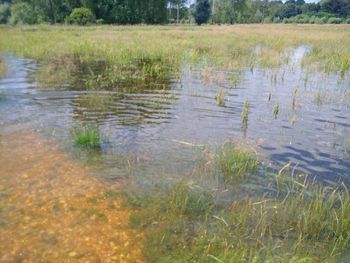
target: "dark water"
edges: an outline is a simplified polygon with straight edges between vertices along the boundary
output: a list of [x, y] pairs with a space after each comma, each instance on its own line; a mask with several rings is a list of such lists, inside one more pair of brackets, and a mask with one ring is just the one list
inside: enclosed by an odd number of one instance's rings
[[[78, 91], [41, 91], [28, 77], [37, 69], [30, 60], [20, 58], [7, 54], [2, 54], [9, 68], [9, 75], [0, 81], [0, 123], [2, 127], [15, 123], [24, 123], [61, 142], [69, 148], [74, 156], [97, 167], [104, 178], [112, 180], [124, 177], [140, 175], [146, 177], [156, 175], [171, 179], [189, 175], [200, 152], [204, 145], [218, 146], [227, 140], [243, 140], [257, 149], [261, 160], [270, 165], [279, 167], [289, 162], [295, 164], [300, 171], [331, 180], [350, 176], [350, 89], [349, 78], [340, 79], [339, 75], [305, 71], [301, 66], [302, 58], [307, 51], [307, 47], [301, 47], [289, 51], [289, 63], [276, 69], [248, 69], [237, 72], [229, 72], [205, 68], [192, 68], [185, 66], [181, 80], [171, 80], [169, 85], [151, 85], [146, 88], [133, 89], [120, 92], [100, 92], [96, 103], [96, 94]], [[98, 154], [74, 150], [71, 146], [69, 131], [73, 126], [82, 123], [96, 123], [109, 140]], [[242, 129], [241, 115], [244, 100], [249, 100], [250, 105], [247, 129]], [[220, 107], [214, 97], [221, 87], [225, 90], [225, 105]], [[278, 103], [279, 114], [274, 116], [274, 109]]]

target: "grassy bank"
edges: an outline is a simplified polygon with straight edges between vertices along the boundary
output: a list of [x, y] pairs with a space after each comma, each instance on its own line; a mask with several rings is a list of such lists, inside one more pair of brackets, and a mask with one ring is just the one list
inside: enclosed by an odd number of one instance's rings
[[265, 67], [276, 67], [285, 62], [287, 58], [284, 49], [304, 44], [312, 48], [305, 60], [305, 65], [314, 66], [325, 71], [336, 71], [345, 74], [350, 68], [350, 42], [349, 25], [236, 25], [234, 26], [205, 26], [201, 27], [187, 26], [180, 27], [170, 26], [97, 26], [87, 27], [65, 26], [20, 26], [12, 28], [1, 28], [0, 41], [0, 50], [7, 51], [12, 51], [19, 55], [29, 57], [41, 62], [45, 65], [38, 71], [37, 80], [44, 87], [61, 86], [67, 83], [81, 89], [113, 89], [128, 84], [143, 84], [158, 82], [165, 83], [178, 74], [183, 62], [196, 63], [200, 62], [208, 66], [214, 66], [227, 69], [240, 69], [246, 66], [252, 68], [258, 65]]
[[[138, 210], [131, 217], [132, 225], [145, 231], [146, 240], [144, 250], [145, 257], [151, 262], [333, 262], [338, 259], [343, 259], [350, 244], [350, 223], [350, 197], [345, 185], [321, 185], [301, 174], [295, 174], [288, 165], [275, 172], [260, 171], [258, 175], [252, 176], [252, 166], [247, 164], [247, 160], [254, 160], [254, 155], [251, 151], [247, 159], [247, 151], [229, 144], [219, 150], [206, 169], [200, 164], [193, 178], [164, 188], [157, 189], [150, 194], [141, 194], [137, 191], [128, 194], [129, 204]], [[223, 160], [231, 165], [231, 172], [227, 169], [221, 169]], [[236, 181], [226, 181], [228, 172], [231, 176], [238, 176]], [[202, 181], [214, 180], [218, 184], [207, 184]], [[251, 176], [242, 177], [242, 173]], [[240, 172], [235, 169], [241, 167]]]

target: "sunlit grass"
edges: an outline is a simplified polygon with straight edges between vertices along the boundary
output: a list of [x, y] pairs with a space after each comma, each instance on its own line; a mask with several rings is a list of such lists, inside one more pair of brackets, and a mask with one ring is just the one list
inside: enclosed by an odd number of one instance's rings
[[[204, 67], [222, 69], [242, 69], [247, 67], [252, 69], [256, 66], [271, 68], [277, 67], [287, 62], [288, 58], [284, 51], [288, 48], [303, 45], [310, 47], [310, 52], [306, 56], [303, 63], [305, 67], [319, 68], [327, 72], [336, 71], [343, 75], [350, 69], [350, 38], [347, 33], [347, 25], [329, 25], [325, 26], [315, 25], [249, 25], [193, 27], [189, 26], [178, 27], [168, 26], [95, 26], [89, 27], [36, 25], [32, 26], [2, 27], [0, 37], [0, 51], [12, 51], [19, 55], [29, 57], [44, 63], [44, 67], [38, 76], [38, 83], [59, 85], [76, 83], [83, 89], [112, 89], [117, 88], [126, 83], [163, 82], [174, 76], [178, 76], [184, 62], [191, 64], [199, 64]], [[263, 47], [259, 52], [255, 52], [256, 47]], [[72, 80], [72, 76], [78, 76], [78, 78]]]

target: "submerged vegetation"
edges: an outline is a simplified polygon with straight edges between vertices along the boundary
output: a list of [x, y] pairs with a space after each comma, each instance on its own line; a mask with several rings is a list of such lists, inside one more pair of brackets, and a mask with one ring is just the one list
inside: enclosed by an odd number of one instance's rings
[[98, 127], [91, 125], [84, 125], [82, 126], [78, 126], [73, 128], [71, 132], [72, 134], [75, 145], [86, 148], [93, 149], [100, 148], [102, 144], [102, 140], [100, 132], [98, 128]]
[[[145, 231], [145, 240], [144, 254], [150, 262], [291, 262], [332, 262], [343, 254], [350, 245], [349, 227], [350, 205], [350, 197], [345, 185], [341, 184], [337, 187], [333, 185], [321, 185], [301, 174], [294, 174], [288, 164], [280, 172], [269, 172], [263, 169], [254, 177], [246, 177], [252, 170], [257, 171], [257, 160], [242, 150], [237, 151], [235, 144], [227, 144], [216, 154], [217, 172], [230, 181], [235, 178], [241, 178], [240, 183], [228, 188], [219, 182], [217, 187], [204, 187], [202, 181], [208, 174], [202, 174], [197, 178], [175, 184], [166, 189], [157, 190], [158, 194], [147, 195], [138, 193], [128, 193], [128, 204], [137, 209], [131, 218], [132, 225]], [[231, 202], [223, 198], [226, 192], [231, 192], [235, 197]]]

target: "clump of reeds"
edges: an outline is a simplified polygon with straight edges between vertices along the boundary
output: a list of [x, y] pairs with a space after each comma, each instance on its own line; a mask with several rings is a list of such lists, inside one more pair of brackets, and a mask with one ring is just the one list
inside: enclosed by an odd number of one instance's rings
[[219, 106], [225, 106], [225, 100], [226, 92], [224, 88], [220, 88], [216, 94], [215, 96], [215, 100], [216, 100]]
[[279, 105], [277, 102], [274, 106], [273, 112], [274, 114], [275, 119], [277, 119], [277, 118], [279, 114]]
[[241, 115], [241, 127], [243, 130], [247, 130], [248, 126], [248, 122], [249, 114], [250, 104], [248, 100], [246, 99], [244, 102]]

